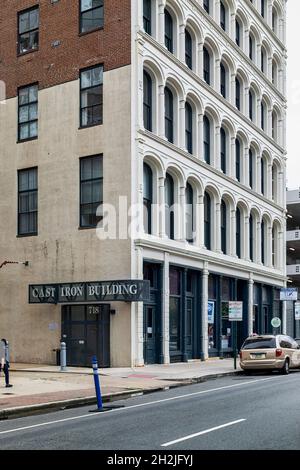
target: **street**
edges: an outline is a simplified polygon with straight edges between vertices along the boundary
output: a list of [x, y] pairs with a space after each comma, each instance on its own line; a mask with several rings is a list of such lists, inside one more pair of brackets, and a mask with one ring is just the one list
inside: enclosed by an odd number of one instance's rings
[[225, 450], [270, 449], [295, 450], [300, 448], [300, 425], [299, 421], [300, 403], [300, 372], [294, 371], [287, 376], [276, 374], [258, 374], [248, 377], [242, 375], [217, 379], [206, 382], [133, 398], [113, 403], [124, 406], [105, 413], [91, 413], [93, 406], [0, 422], [0, 449], [85, 450], [89, 449], [104, 450], [158, 450], [162, 451], [187, 450]]

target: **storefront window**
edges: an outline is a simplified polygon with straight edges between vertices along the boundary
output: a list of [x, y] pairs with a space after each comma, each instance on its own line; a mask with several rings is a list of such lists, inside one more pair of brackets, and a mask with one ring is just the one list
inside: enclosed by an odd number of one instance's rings
[[216, 325], [216, 278], [210, 274], [208, 282], [208, 294], [209, 298], [208, 307], [208, 349], [216, 349], [217, 345], [216, 338], [216, 334], [217, 330]]
[[229, 303], [227, 302], [222, 302], [222, 331], [221, 346], [222, 350], [224, 350], [232, 348], [232, 322], [229, 321]]
[[175, 268], [171, 268], [169, 276], [170, 280], [169, 318], [170, 340], [170, 351], [180, 351], [180, 311], [181, 289], [181, 271]]

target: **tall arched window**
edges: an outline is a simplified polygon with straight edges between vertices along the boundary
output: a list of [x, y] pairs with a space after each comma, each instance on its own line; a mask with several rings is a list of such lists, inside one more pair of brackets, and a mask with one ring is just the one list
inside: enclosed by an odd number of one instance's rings
[[153, 192], [153, 176], [151, 168], [144, 162], [143, 171], [143, 193], [144, 215], [144, 229], [145, 233], [150, 234], [152, 233], [152, 214]]
[[194, 239], [194, 204], [193, 206], [194, 201], [194, 197], [193, 190], [192, 186], [188, 183], [187, 182], [186, 191], [186, 238], [189, 243], [193, 243]]
[[261, 0], [261, 16], [264, 17], [265, 17], [266, 11], [266, 7], [265, 0]]
[[236, 98], [236, 106], [238, 110], [241, 110], [241, 85], [239, 80], [236, 76], [235, 82]]
[[165, 228], [166, 234], [170, 239], [174, 239], [174, 187], [174, 183], [173, 179], [171, 175], [167, 173], [166, 175], [165, 184]]
[[144, 70], [143, 79], [143, 104], [144, 126], [146, 130], [152, 131], [152, 81], [150, 75], [145, 71]]
[[265, 224], [264, 220], [262, 220], [261, 225], [261, 260], [262, 264], [265, 264]]
[[224, 4], [222, 0], [220, 2], [220, 25], [223, 30], [226, 31], [227, 27], [226, 22], [226, 9]]
[[251, 149], [249, 149], [249, 185], [252, 190], [253, 188], [253, 157], [253, 153]]
[[253, 263], [254, 259], [254, 229], [253, 218], [252, 214], [250, 214], [249, 221], [249, 253], [250, 259]]
[[272, 65], [272, 82], [274, 86], [278, 86], [278, 67], [276, 62], [273, 58]]
[[192, 71], [193, 67], [193, 43], [191, 35], [187, 29], [185, 31], [185, 58], [186, 64]]
[[203, 77], [205, 81], [209, 86], [211, 82], [210, 77], [210, 55], [206, 47], [204, 45], [203, 50]]
[[225, 99], [226, 97], [226, 70], [224, 64], [221, 63], [220, 70], [220, 90], [221, 94]]
[[210, 13], [210, 0], [203, 0], [203, 7], [208, 14]]
[[240, 181], [241, 175], [241, 145], [239, 139], [236, 139], [235, 143], [236, 153], [235, 164], [236, 162], [235, 168], [236, 166], [236, 177], [238, 181]]
[[237, 207], [236, 212], [236, 254], [238, 258], [241, 258], [241, 212], [239, 208], [240, 207]]
[[167, 11], [169, 10], [165, 9], [165, 45], [168, 51], [170, 51], [172, 53], [174, 52], [173, 35], [173, 20], [171, 14]]
[[221, 249], [224, 254], [227, 254], [227, 208], [225, 203], [222, 199], [221, 206]]
[[226, 141], [226, 133], [223, 127], [221, 127], [220, 136], [220, 141], [221, 139], [220, 146], [220, 157], [221, 169], [225, 174], [226, 172], [226, 146], [227, 148]]
[[240, 46], [241, 44], [241, 29], [239, 21], [236, 18], [235, 25], [235, 40], [237, 45]]
[[168, 141], [172, 143], [174, 142], [174, 110], [173, 95], [171, 91], [167, 86], [165, 89], [165, 134]]
[[211, 250], [211, 199], [208, 193], [206, 192], [205, 191], [204, 200], [204, 241], [205, 247], [209, 250]]
[[261, 158], [261, 192], [264, 196], [265, 192], [265, 165], [264, 160], [265, 159]]
[[266, 72], [267, 68], [267, 57], [265, 49], [262, 46], [261, 51], [261, 70], [264, 74]]
[[250, 89], [249, 92], [249, 117], [252, 122], [254, 121], [254, 96], [252, 91]]
[[261, 129], [264, 130], [265, 130], [266, 120], [266, 108], [264, 103], [262, 100], [261, 105]]
[[253, 62], [254, 56], [254, 40], [252, 35], [250, 33], [249, 38], [249, 57]]
[[152, 11], [151, 0], [143, 0], [143, 24], [145, 32], [151, 35], [152, 31]]
[[203, 147], [204, 155], [204, 161], [209, 164], [210, 164], [211, 144], [211, 137], [210, 122], [206, 115], [205, 117], [204, 115], [203, 124], [203, 143], [204, 149]]
[[185, 127], [186, 147], [187, 151], [191, 154], [193, 153], [193, 113], [192, 106], [187, 102], [186, 101], [185, 108]]

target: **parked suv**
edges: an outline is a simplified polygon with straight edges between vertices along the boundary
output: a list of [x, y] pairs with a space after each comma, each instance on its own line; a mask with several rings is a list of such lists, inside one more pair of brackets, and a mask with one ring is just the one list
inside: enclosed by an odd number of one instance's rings
[[240, 366], [246, 373], [255, 370], [265, 370], [263, 369], [279, 370], [284, 374], [288, 374], [290, 368], [295, 368], [300, 367], [300, 347], [294, 339], [285, 335], [258, 335], [254, 336], [251, 336], [246, 339], [240, 351]]

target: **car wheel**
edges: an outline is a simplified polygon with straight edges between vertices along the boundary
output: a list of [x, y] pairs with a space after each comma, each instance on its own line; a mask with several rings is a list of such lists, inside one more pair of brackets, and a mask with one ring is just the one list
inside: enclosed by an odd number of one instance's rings
[[284, 375], [288, 375], [289, 373], [289, 361], [287, 360], [285, 360], [284, 365], [282, 369], [282, 374]]

